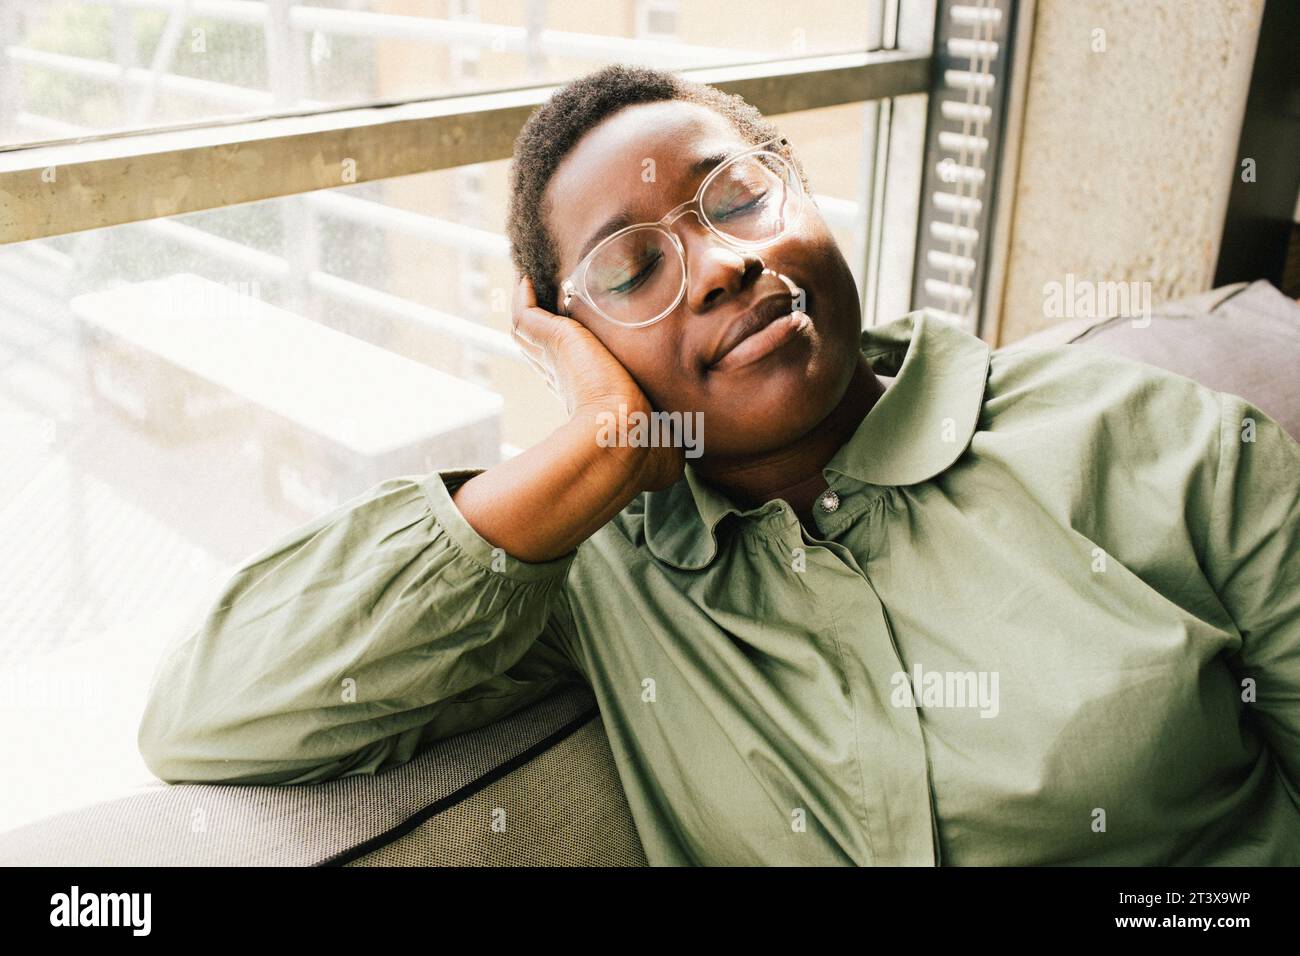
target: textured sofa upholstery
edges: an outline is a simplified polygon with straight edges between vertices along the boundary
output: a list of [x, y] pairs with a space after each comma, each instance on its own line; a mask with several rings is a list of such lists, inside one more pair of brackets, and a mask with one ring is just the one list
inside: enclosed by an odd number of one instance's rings
[[[571, 686], [493, 725], [434, 744], [405, 765], [376, 776], [354, 776], [319, 784], [296, 787], [168, 785], [47, 818], [0, 835], [0, 863], [10, 865], [642, 865], [646, 863], [593, 695], [585, 686]], [[1234, 285], [1161, 307], [1142, 328], [1127, 319], [1076, 320], [1023, 339], [1007, 348], [1049, 347], [1070, 343], [1105, 349], [1151, 363], [1248, 399], [1300, 438], [1300, 307], [1266, 282]]]
[[589, 689], [574, 684], [488, 727], [433, 744], [406, 764], [379, 775], [356, 775], [307, 786], [166, 785], [41, 820], [0, 836], [0, 864], [99, 866], [273, 865], [296, 866], [491, 865], [645, 865], [645, 859], [618, 778], [603, 727]]

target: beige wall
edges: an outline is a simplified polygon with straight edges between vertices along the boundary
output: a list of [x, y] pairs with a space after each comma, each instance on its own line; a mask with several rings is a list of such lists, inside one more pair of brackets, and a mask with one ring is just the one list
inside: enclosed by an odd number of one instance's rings
[[[1059, 321], [1045, 316], [1043, 285], [1073, 277], [1094, 282], [1151, 282], [1151, 305], [1211, 287], [1264, 0], [1038, 0], [999, 345]], [[1105, 31], [1105, 52], [1092, 51], [1097, 27]]]

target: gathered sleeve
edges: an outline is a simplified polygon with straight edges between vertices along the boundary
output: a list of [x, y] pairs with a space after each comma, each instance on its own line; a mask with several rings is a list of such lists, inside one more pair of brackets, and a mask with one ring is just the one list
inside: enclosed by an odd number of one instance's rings
[[548, 562], [516, 561], [478, 535], [451, 501], [451, 492], [481, 468], [389, 479], [295, 530], [239, 566], [193, 632], [178, 636], [157, 665], [138, 734], [138, 746], [151, 772], [167, 782], [300, 784], [381, 771], [410, 760], [422, 745], [491, 723], [552, 692], [560, 684], [584, 679], [575, 661], [565, 608], [564, 581], [576, 551]]
[[1241, 397], [1223, 393], [1220, 439], [1207, 550], [1208, 576], [1241, 635], [1241, 645], [1229, 662], [1243, 683], [1244, 707], [1272, 751], [1290, 793], [1300, 807], [1300, 445], [1272, 418]]

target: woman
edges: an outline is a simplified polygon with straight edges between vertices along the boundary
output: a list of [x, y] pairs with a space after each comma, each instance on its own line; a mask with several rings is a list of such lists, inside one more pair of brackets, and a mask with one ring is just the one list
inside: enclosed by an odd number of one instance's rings
[[[404, 763], [424, 744], [495, 720], [575, 679], [592, 685], [646, 853], [652, 864], [1163, 864], [1300, 863], [1300, 494], [1300, 447], [1256, 407], [1154, 368], [1079, 347], [991, 352], [981, 340], [919, 311], [862, 333], [855, 285], [788, 143], [744, 101], [654, 70], [610, 67], [567, 85], [531, 117], [515, 146], [509, 232], [519, 273], [513, 322], [524, 351], [566, 403], [569, 422], [515, 458], [488, 468], [390, 479], [245, 562], [196, 633], [170, 650], [151, 690], [139, 742], [152, 770], [167, 781], [303, 783]], [[653, 442], [627, 423], [657, 415], [677, 442]], [[685, 422], [702, 423], [688, 449]]]

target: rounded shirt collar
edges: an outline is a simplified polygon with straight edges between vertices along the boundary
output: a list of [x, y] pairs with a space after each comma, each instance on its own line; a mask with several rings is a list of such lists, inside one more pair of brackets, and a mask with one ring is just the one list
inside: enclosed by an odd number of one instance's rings
[[[878, 486], [903, 486], [927, 481], [946, 470], [963, 454], [974, 434], [983, 404], [991, 351], [989, 344], [948, 321], [917, 310], [888, 323], [863, 330], [859, 347], [876, 374], [896, 379], [866, 415], [854, 433], [822, 470], [828, 484], [834, 484], [833, 474]], [[717, 525], [727, 514], [753, 514], [773, 506], [769, 503], [746, 511], [702, 480], [687, 460], [682, 478], [666, 489], [646, 493], [644, 519], [647, 545], [657, 559], [684, 570], [698, 570], [708, 565], [717, 554]]]

